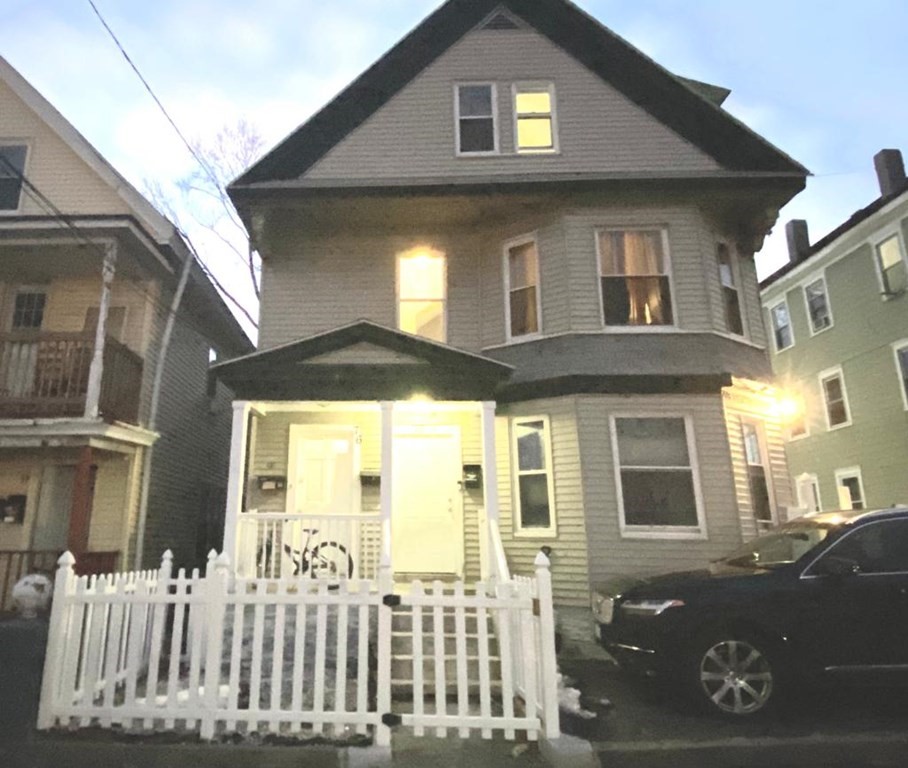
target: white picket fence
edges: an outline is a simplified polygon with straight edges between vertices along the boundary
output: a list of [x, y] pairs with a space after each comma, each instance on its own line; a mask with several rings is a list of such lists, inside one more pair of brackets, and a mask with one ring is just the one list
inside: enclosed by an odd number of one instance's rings
[[[210, 555], [206, 572], [173, 573], [169, 552], [158, 571], [77, 578], [73, 571], [74, 559], [68, 553], [59, 559], [38, 722], [38, 728], [102, 726], [136, 730], [183, 729], [209, 740], [222, 734], [262, 732], [289, 735], [371, 733], [378, 745], [390, 744], [390, 726], [401, 724], [422, 735], [428, 727], [441, 737], [454, 728], [462, 737], [477, 729], [486, 737], [499, 730], [509, 739], [524, 730], [530, 739], [559, 734], [550, 574], [544, 557], [538, 562], [535, 578], [479, 585], [468, 593], [462, 583], [425, 590], [418, 582], [396, 595], [387, 558], [375, 579], [246, 578], [230, 574], [228, 557]], [[413, 620], [412, 712], [395, 713], [391, 702], [392, 612], [409, 612]], [[423, 652], [423, 637], [430, 624], [435, 646]], [[472, 655], [468, 651], [467, 624], [475, 624]], [[446, 675], [453, 660], [457, 679], [450, 687]], [[493, 640], [497, 643], [500, 665], [491, 664]], [[493, 617], [496, 638], [489, 637], [487, 617]], [[515, 707], [515, 696], [525, 703]]]

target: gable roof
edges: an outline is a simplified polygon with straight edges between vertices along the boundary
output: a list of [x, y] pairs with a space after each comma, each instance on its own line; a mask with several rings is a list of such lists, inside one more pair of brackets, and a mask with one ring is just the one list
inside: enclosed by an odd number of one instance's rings
[[882, 195], [868, 205], [852, 214], [848, 219], [811, 246], [803, 257], [795, 261], [790, 261], [760, 282], [759, 286], [761, 290], [765, 290], [789, 273], [808, 262], [833, 244], [856, 227], [903, 196], [908, 197], [908, 179], [900, 188], [888, 195]]
[[500, 7], [519, 17], [670, 129], [705, 152], [729, 170], [784, 174], [807, 175], [806, 169], [718, 107], [714, 100], [678, 78], [567, 0], [448, 0], [332, 101], [232, 183], [231, 187], [297, 179], [351, 132], [357, 128], [458, 41]]
[[[242, 354], [251, 349], [253, 345], [203, 270], [175, 225], [163, 215], [99, 153], [95, 147], [36, 89], [4, 58], [0, 55], [0, 78], [21, 101], [71, 149], [76, 156], [126, 203], [132, 215], [107, 217], [114, 219], [132, 219], [139, 227], [161, 250], [166, 261], [182, 265], [187, 258], [195, 261], [191, 270], [188, 296], [198, 308], [199, 319], [209, 331], [211, 339], [227, 353], [234, 355]], [[72, 225], [79, 226], [80, 222], [90, 222], [91, 216], [69, 216]], [[19, 217], [19, 221], [33, 220], [38, 224], [48, 217]]]
[[[212, 366], [210, 373], [231, 388], [238, 399], [259, 400], [344, 400], [405, 399], [417, 393], [429, 394], [437, 399], [464, 400], [493, 399], [497, 387], [513, 373], [513, 367], [506, 363], [389, 328], [367, 320], [360, 321], [297, 341]], [[326, 355], [365, 344], [399, 354], [400, 359], [390, 363], [377, 363], [367, 358], [358, 364], [345, 360], [336, 364]]]

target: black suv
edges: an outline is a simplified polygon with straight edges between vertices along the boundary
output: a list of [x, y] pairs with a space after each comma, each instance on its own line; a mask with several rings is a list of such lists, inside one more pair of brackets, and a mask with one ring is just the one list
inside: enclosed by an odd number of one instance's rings
[[595, 591], [592, 605], [603, 643], [622, 666], [680, 679], [708, 709], [736, 717], [753, 715], [767, 708], [778, 696], [779, 689], [794, 678], [838, 676], [887, 684], [908, 682], [908, 507], [884, 510], [823, 513], [803, 517], [771, 531], [701, 571], [676, 573], [640, 580], [616, 580]]

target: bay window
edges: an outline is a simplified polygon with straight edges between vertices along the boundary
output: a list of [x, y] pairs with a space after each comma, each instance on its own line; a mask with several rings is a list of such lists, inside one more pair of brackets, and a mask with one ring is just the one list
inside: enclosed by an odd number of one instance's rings
[[666, 231], [659, 229], [611, 229], [597, 232], [603, 314], [605, 326], [669, 326], [674, 324]]
[[508, 244], [505, 248], [505, 278], [508, 336], [512, 339], [537, 334], [540, 330], [540, 305], [538, 251], [535, 239], [525, 238]]

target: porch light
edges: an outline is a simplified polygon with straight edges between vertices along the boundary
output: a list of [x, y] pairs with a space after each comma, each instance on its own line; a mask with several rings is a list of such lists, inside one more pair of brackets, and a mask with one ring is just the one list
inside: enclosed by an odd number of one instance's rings
[[786, 423], [790, 423], [794, 421], [802, 414], [803, 408], [803, 403], [796, 397], [791, 395], [781, 394], [772, 400], [770, 407], [770, 414], [775, 417]]

